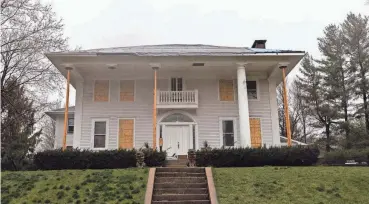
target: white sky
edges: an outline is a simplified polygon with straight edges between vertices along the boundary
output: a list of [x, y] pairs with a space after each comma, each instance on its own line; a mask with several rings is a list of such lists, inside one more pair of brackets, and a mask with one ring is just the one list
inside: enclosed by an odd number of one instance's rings
[[[365, 5], [365, 0], [223, 0], [83, 0], [44, 0], [44, 2], [50, 2], [58, 16], [64, 18], [65, 28], [65, 33], [70, 39], [69, 43], [72, 48], [80, 46], [84, 49], [148, 44], [193, 43], [232, 46], [251, 46], [255, 39], [267, 39], [267, 48], [303, 50], [311, 53], [315, 57], [319, 56], [316, 38], [322, 36], [324, 27], [331, 23], [339, 23], [343, 21], [349, 11], [369, 15], [369, 5]], [[74, 96], [72, 102], [74, 105]]]

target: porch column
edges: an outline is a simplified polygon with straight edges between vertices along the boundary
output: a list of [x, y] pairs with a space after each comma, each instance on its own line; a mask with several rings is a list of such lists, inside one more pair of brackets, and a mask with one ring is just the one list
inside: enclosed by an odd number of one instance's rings
[[68, 117], [69, 101], [69, 97], [70, 79], [70, 72], [72, 69], [71, 67], [67, 67], [65, 68], [67, 71], [67, 76], [66, 93], [66, 101], [65, 105], [64, 120], [64, 128], [63, 139], [63, 143], [62, 150], [65, 151], [66, 149], [66, 139], [67, 135], [68, 121]]
[[248, 97], [247, 93], [246, 74], [245, 68], [246, 64], [247, 63], [238, 63], [237, 66], [237, 74], [238, 96], [239, 117], [240, 137], [240, 141], [241, 147], [246, 147], [251, 146], [250, 128], [249, 117]]
[[272, 144], [274, 146], [280, 146], [280, 136], [279, 129], [278, 110], [277, 100], [276, 91], [277, 83], [275, 78], [268, 78], [269, 86], [269, 92], [270, 110], [271, 114], [272, 130], [273, 141]]
[[286, 126], [287, 142], [288, 146], [290, 146], [292, 145], [291, 136], [290, 122], [289, 113], [288, 103], [288, 99], [286, 80], [286, 71], [287, 65], [280, 64], [279, 68], [282, 69], [283, 87], [283, 96], [284, 110]]
[[153, 123], [152, 125], [153, 129], [153, 133], [152, 142], [153, 142], [152, 146], [154, 150], [157, 148], [156, 140], [157, 140], [157, 106], [156, 108], [157, 102], [157, 71], [159, 68], [159, 64], [150, 64], [150, 65], [154, 71], [154, 80], [153, 97]]

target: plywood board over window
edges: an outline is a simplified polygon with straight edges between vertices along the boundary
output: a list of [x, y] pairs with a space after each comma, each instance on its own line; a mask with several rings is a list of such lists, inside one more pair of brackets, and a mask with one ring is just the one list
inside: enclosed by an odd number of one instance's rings
[[105, 102], [109, 101], [109, 80], [96, 80], [94, 86], [94, 101], [99, 102]]
[[261, 147], [262, 143], [261, 132], [261, 126], [260, 119], [258, 118], [251, 118], [249, 119], [250, 123], [250, 127], [251, 141], [251, 145], [254, 149], [255, 148]]
[[134, 137], [134, 119], [120, 119], [119, 122], [119, 148], [128, 149], [132, 149], [134, 145], [134, 141], [133, 143]]
[[120, 101], [134, 101], [134, 84], [135, 86], [134, 80], [121, 80], [120, 83]]
[[234, 101], [234, 80], [226, 80], [222, 79], [220, 80], [219, 81], [219, 97], [220, 101]]

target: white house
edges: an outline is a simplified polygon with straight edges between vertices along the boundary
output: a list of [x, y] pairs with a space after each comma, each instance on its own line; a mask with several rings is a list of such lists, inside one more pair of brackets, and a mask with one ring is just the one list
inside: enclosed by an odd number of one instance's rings
[[[282, 82], [282, 67], [286, 67], [287, 75], [303, 57], [305, 53], [300, 51], [265, 49], [265, 40], [256, 40], [251, 48], [243, 47], [232, 47], [192, 44], [146, 45], [140, 46], [107, 48], [66, 52], [54, 52], [45, 54], [66, 78], [68, 68], [70, 72], [70, 83], [76, 90], [75, 107], [69, 108], [69, 122], [68, 131], [72, 133], [67, 136], [67, 146], [96, 149], [141, 148], [145, 142], [167, 150], [170, 154], [185, 155], [190, 148], [200, 149], [206, 140], [211, 147], [234, 146], [247, 146], [258, 147], [262, 145], [280, 145], [280, 140], [276, 96], [276, 86]], [[64, 108], [46, 113], [57, 121], [56, 140], [55, 147], [62, 147], [64, 116]], [[155, 81], [157, 85], [155, 102], [153, 98]], [[152, 110], [156, 104], [156, 111]]]

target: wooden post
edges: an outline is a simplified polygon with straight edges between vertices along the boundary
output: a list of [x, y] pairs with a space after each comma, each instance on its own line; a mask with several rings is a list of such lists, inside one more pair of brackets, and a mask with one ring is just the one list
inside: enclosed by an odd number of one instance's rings
[[69, 95], [70, 77], [70, 72], [71, 68], [67, 67], [69, 68], [66, 68], [67, 72], [67, 79], [66, 96], [65, 110], [64, 115], [64, 126], [63, 143], [62, 150], [65, 151], [66, 147], [67, 127], [68, 129], [68, 118], [69, 100]]
[[156, 108], [157, 100], [157, 73], [158, 67], [153, 67], [154, 73], [154, 81], [153, 98], [153, 130], [153, 148], [155, 151], [156, 147], [156, 135], [157, 117], [157, 106]]
[[283, 94], [284, 110], [286, 125], [287, 143], [289, 147], [292, 145], [291, 136], [290, 121], [289, 114], [288, 103], [288, 99], [286, 80], [286, 70], [287, 66], [281, 66], [278, 68], [282, 69], [283, 83]]

